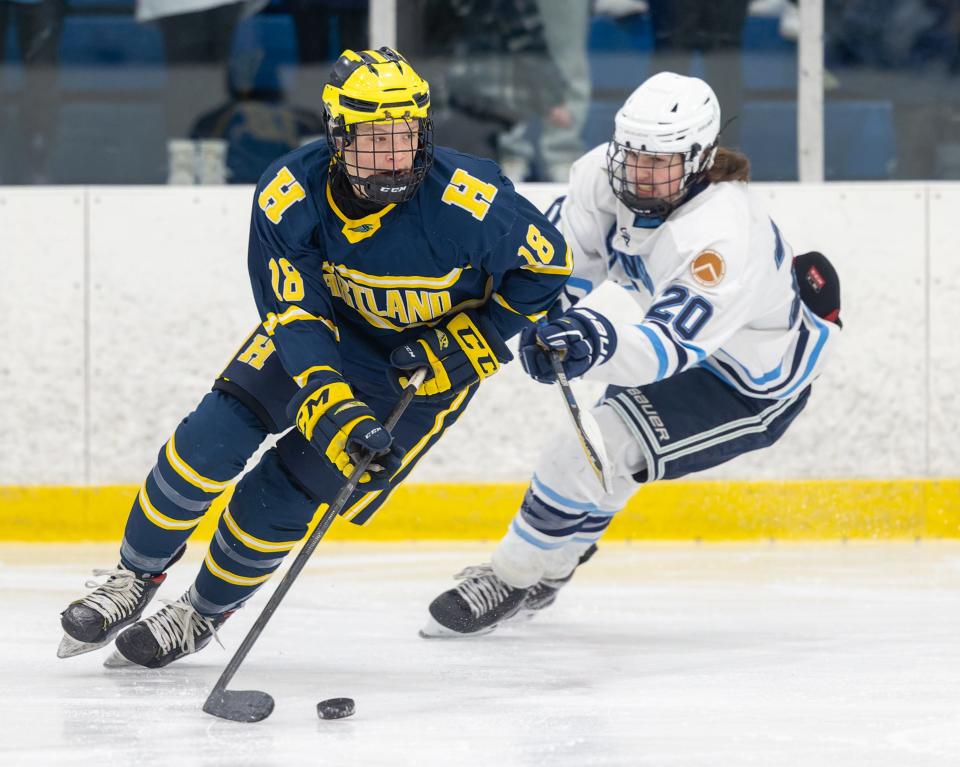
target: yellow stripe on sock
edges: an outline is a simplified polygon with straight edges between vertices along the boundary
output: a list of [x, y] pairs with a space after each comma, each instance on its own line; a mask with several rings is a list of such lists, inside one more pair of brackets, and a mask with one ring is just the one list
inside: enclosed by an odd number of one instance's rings
[[230, 532], [247, 547], [257, 551], [266, 553], [285, 552], [290, 550], [297, 545], [300, 539], [283, 542], [273, 542], [264, 540], [256, 537], [242, 530], [232, 516], [228, 506], [223, 513], [223, 518]]
[[261, 576], [253, 577], [247, 577], [238, 575], [221, 568], [213, 559], [209, 549], [204, 560], [204, 564], [212, 575], [232, 585], [243, 586], [255, 586], [264, 582], [270, 578], [272, 573]]
[[138, 503], [145, 517], [154, 524], [166, 530], [176, 530], [180, 531], [193, 529], [199, 522], [199, 518], [191, 520], [181, 520], [175, 519], [163, 514], [153, 506], [149, 499], [145, 482], [138, 495]]
[[221, 482], [204, 477], [189, 466], [179, 455], [176, 450], [174, 436], [171, 436], [165, 448], [165, 454], [169, 463], [179, 476], [189, 483], [207, 492], [220, 493], [232, 484], [232, 480]]

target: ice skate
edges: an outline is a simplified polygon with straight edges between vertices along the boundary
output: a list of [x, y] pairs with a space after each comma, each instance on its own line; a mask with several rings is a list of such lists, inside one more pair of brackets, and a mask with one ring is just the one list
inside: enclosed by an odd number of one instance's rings
[[514, 588], [497, 577], [488, 563], [467, 568], [455, 576], [462, 581], [458, 586], [439, 595], [429, 606], [430, 619], [419, 633], [423, 638], [453, 638], [484, 635], [493, 631], [499, 624], [513, 616], [521, 609], [528, 589]]
[[56, 655], [61, 658], [71, 657], [98, 649], [111, 642], [118, 632], [138, 619], [165, 579], [166, 574], [150, 575], [139, 575], [118, 565], [116, 569], [97, 569], [93, 571], [95, 576], [108, 578], [100, 585], [94, 580], [87, 581], [85, 585], [94, 589], [90, 594], [71, 603], [61, 614], [61, 623], [64, 633]]
[[155, 614], [130, 626], [117, 637], [116, 650], [103, 664], [110, 669], [136, 665], [148, 668], [161, 668], [180, 658], [201, 650], [214, 638], [222, 645], [216, 631], [234, 611], [210, 618], [198, 613], [190, 602], [189, 595], [185, 594], [176, 601], [164, 600], [165, 606]]
[[531, 618], [539, 612], [550, 606], [555, 602], [559, 590], [571, 581], [577, 569], [591, 558], [597, 552], [597, 544], [592, 545], [581, 555], [575, 568], [566, 577], [558, 579], [551, 579], [545, 578], [541, 580], [527, 591], [526, 597], [518, 614], [520, 617]]

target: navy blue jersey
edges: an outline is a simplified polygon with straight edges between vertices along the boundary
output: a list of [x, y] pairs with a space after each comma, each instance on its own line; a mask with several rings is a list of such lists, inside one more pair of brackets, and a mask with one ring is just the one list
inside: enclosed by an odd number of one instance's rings
[[441, 318], [471, 307], [489, 317], [505, 340], [544, 314], [556, 298], [572, 269], [572, 255], [558, 230], [502, 176], [496, 163], [437, 146], [431, 169], [414, 198], [353, 221], [338, 209], [328, 187], [330, 153], [324, 141], [309, 144], [275, 161], [262, 177], [255, 194], [249, 245], [249, 269], [255, 300], [265, 327], [285, 369], [300, 386], [330, 377], [382, 385], [390, 368], [388, 358], [393, 349], [412, 340]]

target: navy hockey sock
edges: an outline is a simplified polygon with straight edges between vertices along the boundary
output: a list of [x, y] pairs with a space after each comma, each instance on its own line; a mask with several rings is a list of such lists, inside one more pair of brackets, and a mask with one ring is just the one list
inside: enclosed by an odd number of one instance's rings
[[160, 451], [157, 462], [141, 487], [128, 517], [121, 549], [121, 562], [125, 568], [138, 573], [161, 573], [171, 558], [191, 534], [214, 499], [228, 487], [268, 433], [256, 416], [229, 394], [214, 390], [206, 395], [195, 411], [182, 421], [171, 438]]
[[222, 513], [215, 535], [194, 585], [190, 590], [190, 600], [199, 612], [208, 616], [218, 615], [241, 605], [265, 582], [280, 565], [288, 552], [301, 541], [318, 506], [292, 479], [274, 449], [270, 449], [263, 457], [257, 466], [241, 479], [227, 509]]

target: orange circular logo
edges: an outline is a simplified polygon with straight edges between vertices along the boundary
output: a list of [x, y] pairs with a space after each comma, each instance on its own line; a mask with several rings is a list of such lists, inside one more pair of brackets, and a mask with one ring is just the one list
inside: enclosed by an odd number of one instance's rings
[[707, 287], [715, 286], [723, 279], [725, 272], [725, 263], [722, 257], [716, 252], [707, 250], [698, 254], [691, 264], [691, 274], [698, 283]]

